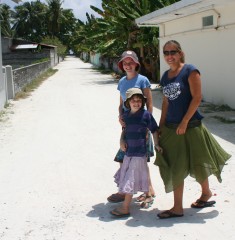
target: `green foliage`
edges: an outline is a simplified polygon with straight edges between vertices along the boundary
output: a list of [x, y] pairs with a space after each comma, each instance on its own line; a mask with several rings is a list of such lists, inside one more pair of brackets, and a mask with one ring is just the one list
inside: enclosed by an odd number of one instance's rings
[[67, 47], [61, 43], [61, 42], [57, 37], [51, 38], [53, 37], [48, 37], [48, 36], [42, 39], [42, 43], [49, 45], [56, 46], [57, 46], [57, 52], [59, 56], [65, 57], [65, 56], [67, 53]]
[[40, 43], [43, 39], [44, 43], [50, 44], [58, 46], [58, 52], [60, 56], [64, 56], [66, 52], [70, 49], [76, 54], [83, 52], [99, 52], [105, 57], [118, 57], [124, 50], [129, 49], [135, 50], [140, 57], [144, 67], [146, 75], [150, 73], [150, 78], [155, 81], [157, 80], [159, 64], [158, 39], [158, 28], [139, 28], [135, 22], [135, 19], [176, 2], [176, 0], [126, 0], [102, 0], [102, 10], [94, 6], [90, 6], [92, 10], [99, 14], [101, 18], [96, 18], [92, 15], [86, 13], [87, 19], [85, 23], [80, 20], [75, 18], [71, 9], [62, 9], [63, 0], [47, 0], [46, 4], [38, 0], [36, 1], [24, 2], [14, 8], [15, 11], [10, 12], [9, 8], [3, 7], [0, 8], [0, 16], [3, 20], [2, 31], [7, 37], [15, 33], [14, 38], [20, 38]]

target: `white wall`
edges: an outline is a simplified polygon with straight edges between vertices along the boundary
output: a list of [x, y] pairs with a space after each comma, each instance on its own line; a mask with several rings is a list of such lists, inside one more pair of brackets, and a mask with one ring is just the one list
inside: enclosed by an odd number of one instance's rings
[[[235, 109], [235, 96], [234, 92], [235, 88], [235, 77], [234, 73], [235, 69], [235, 49], [234, 45], [235, 37], [235, 17], [233, 9], [235, 9], [235, 2], [232, 6], [230, 5], [226, 7], [215, 9], [222, 15], [218, 20], [219, 29], [212, 28], [202, 29], [202, 16], [215, 15], [214, 22], [217, 27], [217, 16], [216, 12], [212, 10], [183, 18], [165, 24], [165, 27], [160, 27], [160, 51], [162, 54], [162, 47], [167, 40], [174, 39], [179, 41], [186, 57], [186, 62], [194, 64], [200, 70], [202, 79], [202, 85], [203, 99], [210, 102], [221, 105], [226, 104]], [[161, 61], [161, 75], [167, 68], [167, 67], [162, 56]]]

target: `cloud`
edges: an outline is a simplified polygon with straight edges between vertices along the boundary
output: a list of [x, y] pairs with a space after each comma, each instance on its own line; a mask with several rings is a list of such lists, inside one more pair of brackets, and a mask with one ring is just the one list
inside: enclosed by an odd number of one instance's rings
[[[96, 17], [100, 17], [100, 15], [99, 15], [90, 8], [90, 5], [96, 6], [97, 8], [102, 9], [101, 2], [102, 4], [102, 0], [63, 0], [62, 8], [67, 9], [72, 9], [73, 12], [76, 18], [78, 18], [83, 21], [85, 21], [87, 20], [86, 16], [86, 12], [90, 13], [88, 14], [92, 14]], [[10, 0], [0, 0], [0, 3], [5, 3], [13, 8], [18, 5], [17, 4]], [[34, 0], [22, 0], [21, 4], [25, 2], [30, 2]], [[45, 0], [41, 0], [41, 2], [46, 3], [46, 1]]]
[[72, 9], [74, 14], [76, 18], [78, 18], [83, 21], [87, 20], [86, 17], [86, 12], [88, 12], [90, 14], [92, 14], [97, 17], [100, 17], [100, 15], [99, 15], [90, 8], [90, 5], [96, 6], [97, 8], [102, 9], [101, 5], [102, 1], [103, 0], [64, 0], [64, 1], [63, 5], [62, 5], [64, 9], [68, 9], [66, 8]]

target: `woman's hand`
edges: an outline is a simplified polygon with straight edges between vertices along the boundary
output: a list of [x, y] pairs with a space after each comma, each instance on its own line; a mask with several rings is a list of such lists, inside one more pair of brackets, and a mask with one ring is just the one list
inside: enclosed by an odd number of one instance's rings
[[188, 123], [187, 122], [183, 122], [183, 120], [179, 125], [176, 130], [176, 134], [178, 135], [182, 135], [186, 133]]
[[126, 126], [125, 121], [124, 123], [123, 119], [121, 115], [119, 115], [119, 122], [124, 129]]

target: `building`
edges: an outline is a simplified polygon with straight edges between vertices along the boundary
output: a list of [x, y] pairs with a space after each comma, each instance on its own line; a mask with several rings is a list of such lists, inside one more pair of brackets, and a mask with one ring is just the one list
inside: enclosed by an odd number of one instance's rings
[[[2, 110], [4, 106], [6, 101], [6, 97], [5, 86], [3, 74], [2, 67], [2, 49], [1, 36], [0, 39], [0, 110]], [[21, 2], [21, 0], [11, 0], [16, 3], [17, 3]], [[0, 27], [0, 37], [1, 35], [1, 26]], [[1, 24], [1, 21], [0, 23]]]
[[[160, 53], [165, 42], [171, 39], [177, 40], [181, 45], [186, 56], [186, 62], [191, 63], [197, 66], [201, 72], [203, 92], [203, 100], [220, 105], [227, 105], [235, 109], [235, 96], [234, 92], [235, 86], [235, 80], [233, 72], [235, 68], [235, 63], [234, 59], [235, 53], [234, 43], [235, 37], [235, 13], [234, 15], [235, 4], [235, 0], [183, 0], [136, 19], [136, 23], [141, 27], [152, 26], [159, 27], [159, 41]], [[161, 75], [167, 68], [161, 53], [160, 65]]]

